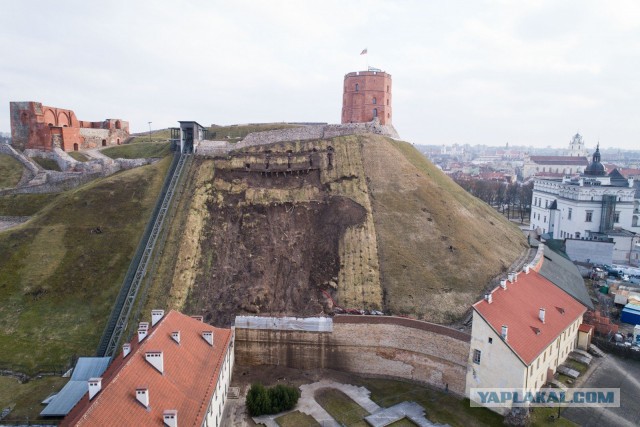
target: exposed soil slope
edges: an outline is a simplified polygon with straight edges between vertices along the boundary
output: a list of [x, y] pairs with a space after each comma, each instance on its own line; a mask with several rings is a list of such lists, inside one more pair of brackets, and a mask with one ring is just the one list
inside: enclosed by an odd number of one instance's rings
[[[171, 289], [160, 297], [158, 306], [166, 306], [205, 316], [206, 320], [219, 325], [228, 325], [237, 313], [309, 315], [331, 312], [334, 308], [327, 293], [343, 308], [379, 309], [445, 323], [458, 319], [481, 294], [489, 279], [506, 270], [525, 248], [525, 240], [520, 231], [487, 205], [471, 196], [438, 170], [410, 145], [373, 135], [334, 138], [330, 140], [282, 143], [249, 148], [223, 159], [196, 159], [185, 194], [188, 201], [171, 229], [179, 238], [179, 254], [169, 251], [162, 262], [170, 264], [173, 277]], [[160, 277], [156, 282], [168, 282]]]

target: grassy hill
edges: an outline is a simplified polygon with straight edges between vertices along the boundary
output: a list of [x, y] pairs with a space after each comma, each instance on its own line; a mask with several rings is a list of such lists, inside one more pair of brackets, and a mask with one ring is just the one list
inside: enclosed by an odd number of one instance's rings
[[[518, 229], [487, 205], [465, 192], [409, 144], [374, 135], [340, 137], [321, 141], [287, 142], [244, 149], [223, 159], [196, 159], [172, 225], [166, 249], [151, 290], [152, 300], [149, 306], [168, 307], [203, 314], [207, 320], [221, 325], [228, 324], [236, 313], [247, 313], [313, 315], [334, 309], [324, 293], [329, 293], [342, 307], [380, 309], [443, 323], [457, 320], [481, 294], [490, 279], [506, 270], [525, 248], [525, 239]], [[310, 162], [315, 166], [304, 173], [284, 174], [289, 161], [294, 169]], [[267, 150], [269, 154], [270, 173], [264, 174]], [[330, 147], [333, 165], [328, 167]]]
[[13, 187], [20, 181], [24, 168], [21, 163], [12, 157], [6, 154], [0, 154], [0, 189], [5, 188], [9, 188]]
[[[60, 367], [67, 363], [72, 355], [92, 355], [95, 350], [125, 273], [155, 202], [171, 159], [167, 157], [156, 164], [122, 172], [58, 195], [20, 195], [0, 197], [0, 215], [33, 215], [32, 219], [19, 227], [0, 233], [0, 357], [0, 367], [29, 373], [50, 367]], [[91, 233], [97, 227], [101, 227], [102, 233]]]
[[505, 271], [525, 247], [525, 240], [520, 230], [484, 202], [470, 195], [434, 166], [410, 144], [368, 136], [363, 144], [363, 157], [373, 208], [373, 215], [378, 239], [382, 281], [386, 292], [386, 306], [393, 311], [413, 315], [442, 323], [453, 321], [460, 317], [479, 296], [489, 280], [498, 274]]

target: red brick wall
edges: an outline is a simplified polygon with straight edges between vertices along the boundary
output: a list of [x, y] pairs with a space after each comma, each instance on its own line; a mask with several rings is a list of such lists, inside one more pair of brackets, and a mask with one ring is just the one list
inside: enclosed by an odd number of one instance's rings
[[344, 79], [343, 94], [342, 123], [357, 123], [370, 122], [374, 117], [374, 109], [377, 109], [377, 116], [381, 124], [386, 125], [392, 125], [392, 88], [391, 75], [384, 72], [363, 71], [361, 72], [354, 72], [346, 74]]
[[105, 139], [109, 145], [116, 145], [118, 141], [122, 143], [129, 135], [129, 123], [118, 119], [110, 119], [100, 122], [79, 121], [72, 110], [63, 109], [45, 106], [37, 102], [10, 102], [10, 109], [12, 136], [12, 145], [19, 150], [30, 149], [49, 151], [53, 149], [52, 135], [59, 135], [55, 141], [62, 140], [60, 148], [66, 151], [74, 151], [75, 147], [79, 149], [88, 148], [93, 148], [100, 145], [93, 143], [88, 144], [80, 132], [80, 128], [89, 128], [109, 130], [109, 134]]

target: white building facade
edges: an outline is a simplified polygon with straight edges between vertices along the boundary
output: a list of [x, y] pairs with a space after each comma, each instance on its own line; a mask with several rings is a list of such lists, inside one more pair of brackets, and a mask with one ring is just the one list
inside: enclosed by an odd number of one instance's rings
[[640, 232], [637, 219], [635, 193], [632, 179], [626, 179], [618, 174], [611, 176], [605, 174], [604, 167], [600, 164], [599, 149], [597, 149], [593, 161], [582, 176], [576, 178], [566, 177], [561, 180], [539, 179], [534, 182], [530, 223], [530, 229], [535, 230], [541, 234], [549, 233], [553, 238], [561, 239], [566, 238], [591, 238], [594, 233], [603, 233], [617, 229], [623, 229], [634, 232]]
[[[497, 388], [514, 389], [535, 392], [552, 379], [558, 367], [578, 345], [578, 331], [587, 308], [536, 271], [539, 266], [530, 266], [510, 280], [505, 280], [482, 300], [473, 305], [472, 333], [466, 382], [466, 396], [477, 403], [481, 402], [475, 389]], [[489, 408], [504, 415], [511, 408]]]

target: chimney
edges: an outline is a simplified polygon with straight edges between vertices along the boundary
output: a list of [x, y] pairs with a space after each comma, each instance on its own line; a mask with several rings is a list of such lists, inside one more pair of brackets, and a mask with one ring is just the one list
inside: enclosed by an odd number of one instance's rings
[[177, 427], [178, 424], [178, 420], [177, 422], [178, 417], [177, 410], [165, 410], [163, 413], [163, 417], [164, 425], [168, 427]]
[[142, 404], [145, 408], [149, 408], [149, 391], [148, 387], [140, 387], [136, 388], [136, 400]]
[[88, 383], [89, 399], [92, 400], [95, 395], [101, 390], [101, 384], [102, 378], [98, 377], [100, 378], [89, 378]]
[[485, 295], [485, 299], [490, 305], [492, 302], [492, 294], [490, 293], [486, 294]]
[[155, 326], [157, 322], [161, 320], [163, 318], [164, 314], [164, 310], [159, 309], [155, 309], [151, 311], [151, 326]]
[[507, 290], [507, 280], [502, 279], [500, 282], [500, 285], [503, 290]]
[[148, 331], [147, 329], [138, 329], [138, 342], [140, 342], [144, 340], [146, 338]]
[[163, 373], [163, 355], [162, 351], [149, 351], [145, 352], [145, 358], [147, 362], [148, 362], [156, 369], [161, 373]]
[[124, 343], [122, 349], [123, 347], [123, 358], [126, 358], [129, 353], [130, 355], [131, 349], [131, 344], [129, 343]]
[[515, 278], [514, 272], [513, 274], [512, 272], [508, 274], [508, 279], [510, 283], [513, 283], [514, 281], [514, 276]]
[[508, 326], [506, 325], [502, 325], [501, 331], [501, 335], [504, 340], [507, 341], [508, 337]]
[[175, 331], [171, 333], [171, 336], [174, 341], [179, 344], [180, 342], [180, 331]]
[[194, 316], [189, 316], [192, 318], [198, 321], [203, 322], [204, 322], [203, 316], [199, 315], [192, 315]]
[[143, 329], [148, 330], [149, 328], [149, 322], [140, 322], [139, 325], [139, 329]]
[[524, 268], [524, 270], [525, 274], [529, 274], [530, 270], [530, 266], [528, 265], [527, 264]]
[[544, 308], [540, 308], [539, 313], [539, 318], [540, 320], [544, 325], [545, 321], [545, 310]]
[[202, 334], [203, 339], [210, 345], [213, 346], [213, 331], [203, 331]]

